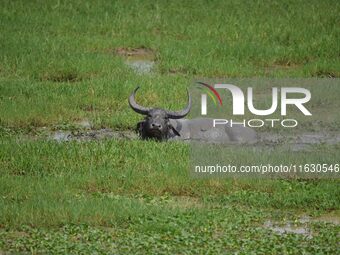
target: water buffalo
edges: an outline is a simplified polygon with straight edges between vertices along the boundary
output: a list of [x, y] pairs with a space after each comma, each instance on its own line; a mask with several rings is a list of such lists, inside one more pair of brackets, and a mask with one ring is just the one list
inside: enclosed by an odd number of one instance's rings
[[131, 108], [136, 112], [140, 114], [145, 115], [145, 119], [137, 124], [137, 130], [142, 139], [170, 140], [195, 140], [208, 142], [229, 143], [236, 142], [247, 143], [256, 141], [256, 132], [250, 128], [239, 125], [230, 126], [228, 125], [220, 125], [213, 128], [213, 119], [208, 118], [186, 119], [182, 119], [190, 112], [191, 106], [191, 96], [187, 90], [188, 98], [188, 102], [186, 107], [180, 111], [170, 111], [158, 108], [147, 108], [140, 105], [135, 101], [135, 95], [139, 87], [137, 87], [130, 96], [128, 101]]

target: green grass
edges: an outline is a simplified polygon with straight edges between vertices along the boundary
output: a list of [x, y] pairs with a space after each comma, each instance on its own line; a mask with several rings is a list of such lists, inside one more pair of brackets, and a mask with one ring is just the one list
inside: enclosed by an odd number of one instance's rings
[[[292, 1], [285, 3], [273, 1], [258, 2], [246, 1], [232, 1], [228, 3], [221, 1], [205, 1], [161, 3], [131, 1], [127, 2], [85, 3], [81, 1], [65, 2], [61, 1], [42, 3], [31, 1], [27, 3], [23, 1], [4, 1], [0, 10], [1, 33], [0, 48], [0, 115], [1, 125], [6, 126], [42, 126], [70, 122], [85, 116], [94, 121], [97, 125], [126, 128], [137, 120], [128, 108], [126, 98], [137, 84], [143, 85], [144, 104], [159, 105], [174, 109], [182, 108], [185, 97], [184, 87], [188, 86], [194, 77], [333, 77], [339, 77], [339, 68], [340, 36], [339, 19], [340, 4], [336, 1]], [[155, 50], [157, 62], [157, 70], [154, 75], [140, 76], [133, 73], [124, 63], [122, 58], [114, 54], [115, 49], [120, 47], [146, 47]]]
[[[168, 143], [112, 140], [101, 142], [77, 143], [60, 143], [41, 141], [18, 141], [12, 137], [5, 137], [2, 142], [0, 191], [2, 195], [0, 201], [1, 214], [0, 247], [6, 251], [48, 251], [57, 253], [128, 252], [160, 252], [169, 253], [187, 251], [191, 253], [217, 253], [242, 251], [246, 254], [254, 248], [259, 253], [273, 252], [280, 253], [293, 253], [297, 251], [313, 253], [317, 251], [329, 252], [337, 250], [337, 241], [338, 226], [322, 223], [310, 223], [315, 235], [311, 241], [306, 237], [291, 234], [280, 236], [263, 227], [263, 223], [268, 219], [294, 219], [305, 214], [313, 216], [331, 211], [339, 215], [339, 182], [335, 180], [290, 180], [242, 179], [191, 179], [188, 170], [188, 145], [174, 142]], [[230, 157], [232, 161], [239, 160], [250, 154], [240, 149], [235, 151], [234, 147], [234, 154]], [[314, 154], [304, 156], [307, 160], [316, 159]], [[277, 158], [271, 161], [280, 162], [282, 154], [278, 153]], [[262, 152], [259, 152], [252, 157], [259, 159]], [[326, 146], [323, 150], [331, 149]], [[283, 242], [285, 246], [278, 245]]]
[[[340, 76], [340, 2], [330, 1], [173, 1], [113, 1], [98, 2], [68, 1], [2, 1], [0, 12], [0, 253], [9, 252], [76, 254], [137, 254], [234, 254], [335, 254], [338, 249], [339, 225], [312, 221], [308, 224], [314, 238], [295, 234], [279, 235], [263, 227], [265, 220], [272, 219], [282, 223], [288, 220], [295, 222], [302, 215], [316, 216], [331, 213], [339, 218], [340, 193], [338, 180], [312, 180], [292, 179], [288, 180], [248, 179], [193, 179], [188, 172], [190, 145], [178, 142], [163, 143], [135, 140], [111, 140], [59, 143], [44, 139], [50, 130], [79, 130], [75, 123], [86, 118], [97, 128], [132, 129], [141, 118], [128, 107], [127, 97], [137, 85], [141, 85], [137, 100], [147, 106], [160, 106], [175, 110], [183, 107], [186, 100], [186, 89], [195, 79], [234, 78], [320, 78]], [[311, 85], [312, 99], [308, 106], [314, 117], [301, 123], [299, 131], [339, 131], [339, 85], [335, 79], [333, 86]], [[324, 144], [313, 148], [311, 152], [288, 153], [255, 151], [250, 148], [229, 148], [230, 159], [236, 162], [259, 162], [263, 157], [274, 163], [292, 160], [307, 162], [326, 160], [330, 163], [339, 163], [339, 146]], [[153, 74], [137, 75], [124, 62], [124, 58], [115, 53], [117, 48], [144, 48], [154, 51], [156, 66]], [[266, 86], [258, 86], [255, 94], [267, 99], [270, 94]], [[255, 105], [265, 107], [270, 101], [266, 100]]]

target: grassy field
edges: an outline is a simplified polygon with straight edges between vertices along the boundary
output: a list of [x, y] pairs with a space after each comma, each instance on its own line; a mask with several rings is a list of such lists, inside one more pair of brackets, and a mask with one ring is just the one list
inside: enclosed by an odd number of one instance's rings
[[[174, 110], [182, 108], [186, 99], [185, 89], [194, 79], [233, 78], [340, 78], [340, 3], [336, 1], [119, 1], [57, 1], [1, 1], [0, 9], [0, 253], [120, 254], [336, 254], [339, 250], [339, 223], [333, 223], [340, 218], [340, 189], [338, 180], [312, 180], [292, 179], [288, 180], [228, 179], [192, 179], [189, 173], [189, 145], [181, 142], [160, 143], [152, 141], [113, 139], [85, 142], [70, 142], [60, 143], [45, 138], [54, 130], [70, 130], [77, 132], [82, 129], [77, 123], [83, 120], [90, 121], [92, 129], [109, 128], [120, 131], [132, 130], [141, 118], [128, 107], [127, 97], [139, 83], [142, 87], [138, 100], [143, 105], [164, 107]], [[312, 131], [339, 131], [339, 87], [334, 86], [331, 94], [323, 87], [315, 86], [310, 107], [319, 118], [303, 124], [300, 128]], [[145, 49], [156, 63], [152, 73], [142, 75], [135, 72], [126, 64], [126, 57], [119, 53], [123, 50]], [[339, 161], [339, 144], [323, 144], [313, 148], [311, 152], [300, 151], [294, 155], [306, 161], [323, 160], [320, 155], [327, 155], [326, 162]], [[261, 158], [264, 152], [241, 148], [233, 148], [231, 157], [235, 162], [250, 158]], [[265, 225], [269, 220], [282, 227], [288, 224], [304, 233], [298, 234], [293, 231], [283, 234]], [[291, 159], [283, 152], [267, 152], [267, 157], [278, 163]], [[303, 221], [303, 217], [309, 217], [308, 223]]]

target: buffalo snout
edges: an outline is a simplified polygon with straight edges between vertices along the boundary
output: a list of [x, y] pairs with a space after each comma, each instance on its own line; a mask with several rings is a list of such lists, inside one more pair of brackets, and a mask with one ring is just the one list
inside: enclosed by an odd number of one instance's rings
[[161, 129], [162, 127], [163, 126], [159, 123], [151, 123], [151, 128], [156, 129]]

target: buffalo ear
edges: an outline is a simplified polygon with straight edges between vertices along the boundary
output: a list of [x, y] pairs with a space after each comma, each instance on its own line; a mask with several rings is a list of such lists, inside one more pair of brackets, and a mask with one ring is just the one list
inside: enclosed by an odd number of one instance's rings
[[175, 135], [180, 136], [181, 136], [179, 132], [171, 125], [170, 126], [171, 130], [173, 131]]
[[137, 123], [137, 128], [136, 126], [137, 131], [141, 134], [143, 129], [143, 122], [142, 121]]

